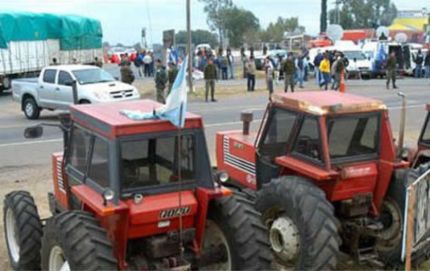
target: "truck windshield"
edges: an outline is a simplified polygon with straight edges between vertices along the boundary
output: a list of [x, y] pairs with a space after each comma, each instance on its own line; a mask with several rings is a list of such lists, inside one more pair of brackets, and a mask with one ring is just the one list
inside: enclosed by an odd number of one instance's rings
[[[172, 136], [168, 137], [164, 137], [150, 138], [145, 140], [121, 141], [122, 181], [122, 190], [125, 192], [138, 188], [174, 183], [178, 183], [178, 140], [177, 136]], [[187, 182], [193, 181], [195, 177], [195, 171], [194, 160], [195, 152], [194, 135], [182, 135], [182, 142], [181, 158], [180, 162], [182, 181]]]
[[352, 60], [354, 59], [359, 60], [365, 60], [366, 58], [365, 54], [363, 52], [359, 51], [344, 51], [344, 54], [347, 59]]
[[72, 72], [73, 74], [76, 78], [80, 85], [91, 84], [106, 82], [111, 82], [115, 80], [110, 74], [105, 71], [101, 69], [84, 69], [82, 70], [76, 70]]
[[333, 163], [345, 161], [345, 160], [352, 161], [363, 159], [369, 159], [369, 157], [377, 157], [378, 152], [379, 134], [379, 114], [364, 114], [360, 115], [349, 116], [329, 118], [327, 121], [329, 148], [329, 153]]

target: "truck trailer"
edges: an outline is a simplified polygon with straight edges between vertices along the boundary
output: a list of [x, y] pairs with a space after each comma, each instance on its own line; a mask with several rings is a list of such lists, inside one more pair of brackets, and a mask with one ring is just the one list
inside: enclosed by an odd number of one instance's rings
[[102, 28], [100, 22], [97, 20], [85, 17], [73, 15], [59, 15], [44, 13], [14, 12], [0, 12], [0, 91], [10, 88], [12, 79], [21, 77], [36, 76], [45, 67], [51, 64], [88, 64], [94, 62], [95, 57], [102, 59], [103, 55], [102, 46]]

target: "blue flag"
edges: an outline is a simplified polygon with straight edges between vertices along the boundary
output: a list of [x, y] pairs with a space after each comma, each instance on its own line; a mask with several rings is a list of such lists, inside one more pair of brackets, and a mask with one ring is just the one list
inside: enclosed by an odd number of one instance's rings
[[174, 125], [179, 128], [183, 128], [185, 124], [185, 117], [187, 106], [187, 94], [186, 77], [187, 69], [188, 57], [186, 57], [182, 64], [174, 82], [171, 90], [166, 100], [166, 104], [152, 112], [145, 112], [126, 110], [121, 110], [120, 113], [126, 116], [131, 119], [135, 120], [154, 119], [159, 119], [168, 120]]

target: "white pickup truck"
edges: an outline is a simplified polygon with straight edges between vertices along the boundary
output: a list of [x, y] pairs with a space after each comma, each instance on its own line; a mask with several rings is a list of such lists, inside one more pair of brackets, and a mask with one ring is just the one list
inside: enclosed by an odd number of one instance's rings
[[12, 89], [13, 99], [21, 104], [21, 109], [28, 119], [37, 119], [42, 109], [54, 110], [58, 109], [63, 110], [67, 110], [70, 104], [73, 103], [73, 96], [72, 85], [73, 81], [77, 81], [78, 102], [82, 104], [119, 101], [140, 99], [140, 94], [134, 86], [117, 81], [108, 73], [102, 69], [94, 66], [78, 65], [62, 65], [58, 66], [51, 66], [44, 68], [38, 78], [18, 79], [12, 81]]

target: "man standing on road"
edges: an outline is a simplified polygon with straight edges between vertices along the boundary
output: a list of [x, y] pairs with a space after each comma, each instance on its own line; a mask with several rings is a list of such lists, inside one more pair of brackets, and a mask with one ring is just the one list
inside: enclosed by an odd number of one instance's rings
[[301, 55], [295, 60], [297, 79], [299, 83], [299, 87], [302, 88], [303, 88], [304, 76], [305, 70], [305, 66], [304, 61], [305, 63], [304, 57], [305, 56]]
[[153, 60], [151, 55], [150, 55], [148, 51], [143, 58], [144, 72], [144, 76], [146, 77], [150, 77], [151, 75], [151, 64]]
[[217, 71], [216, 67], [213, 63], [213, 62], [212, 58], [208, 58], [208, 63], [204, 69], [205, 89], [205, 101], [208, 102], [209, 89], [210, 87], [211, 96], [211, 100], [212, 102], [216, 102], [215, 97], [214, 99], [215, 89], [215, 81], [217, 78]]
[[270, 56], [267, 56], [265, 59], [265, 63], [264, 67], [266, 75], [266, 79], [267, 87], [269, 91], [269, 100], [270, 100], [274, 90], [273, 84], [273, 80], [274, 68]]
[[165, 99], [164, 92], [166, 87], [167, 79], [167, 74], [165, 68], [162, 64], [161, 60], [157, 58], [156, 65], [155, 81], [156, 87], [156, 97], [157, 101], [164, 104], [165, 103]]
[[230, 75], [230, 79], [234, 79], [234, 58], [233, 56], [230, 48], [227, 48], [227, 55], [228, 67]]
[[251, 55], [247, 64], [247, 90], [250, 91], [254, 91], [255, 89], [255, 75], [256, 69], [254, 56]]
[[422, 76], [422, 65], [424, 61], [424, 57], [422, 53], [421, 49], [418, 49], [417, 55], [414, 57], [414, 61], [416, 65], [415, 70], [415, 77], [417, 78], [421, 78]]
[[322, 78], [319, 68], [320, 64], [323, 59], [324, 58], [322, 52], [321, 54], [321, 50], [318, 50], [318, 52], [314, 59], [313, 63], [314, 65], [315, 76], [316, 80], [316, 84], [319, 86], [321, 82], [321, 76]]
[[172, 88], [174, 82], [178, 73], [178, 70], [174, 62], [169, 62], [168, 80], [168, 95], [169, 95]]
[[426, 78], [430, 78], [430, 51], [428, 51], [425, 58], [424, 62], [425, 68], [425, 76]]
[[128, 84], [132, 84], [134, 82], [135, 78], [133, 71], [131, 70], [131, 66], [130, 62], [128, 62], [121, 65], [120, 71], [121, 77], [121, 81]]
[[389, 85], [391, 80], [392, 80], [392, 84], [394, 89], [398, 88], [397, 87], [395, 83], [396, 79], [396, 69], [397, 63], [396, 59], [395, 52], [392, 52], [389, 57], [387, 61], [386, 68], [386, 78], [387, 76], [386, 88], [389, 89]]
[[288, 53], [288, 56], [286, 60], [283, 64], [282, 68], [284, 75], [284, 91], [288, 93], [288, 89], [289, 85], [291, 87], [291, 91], [294, 92], [294, 84], [295, 86], [294, 78], [296, 70], [295, 64], [293, 59], [293, 55], [292, 53]]
[[333, 79], [332, 89], [337, 91], [340, 85], [341, 77], [343, 73], [345, 66], [344, 67], [345, 63], [344, 60], [341, 54], [339, 53], [337, 53], [336, 59], [333, 65], [332, 69], [334, 80]]
[[320, 83], [320, 87], [325, 86], [325, 90], [327, 90], [330, 82], [330, 78], [331, 66], [328, 53], [326, 53], [325, 52], [324, 57], [320, 64], [319, 69], [321, 73], [322, 77], [322, 83]]

